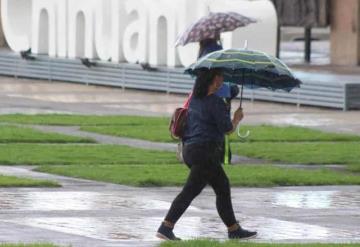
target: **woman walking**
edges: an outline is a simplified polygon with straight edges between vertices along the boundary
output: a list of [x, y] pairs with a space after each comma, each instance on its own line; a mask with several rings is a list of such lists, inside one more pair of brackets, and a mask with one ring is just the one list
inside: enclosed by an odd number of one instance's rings
[[160, 238], [168, 240], [180, 240], [173, 234], [173, 229], [176, 223], [191, 203], [194, 198], [199, 195], [208, 183], [214, 190], [216, 195], [216, 206], [220, 217], [228, 229], [228, 237], [231, 239], [244, 239], [255, 237], [257, 233], [245, 230], [239, 226], [234, 214], [231, 199], [229, 181], [221, 165], [223, 157], [222, 148], [225, 134], [234, 131], [236, 127], [243, 117], [243, 113], [241, 108], [236, 110], [232, 119], [224, 101], [219, 97], [214, 94], [223, 84], [223, 75], [221, 70], [217, 69], [203, 69], [198, 72], [193, 91], [193, 95], [189, 106], [186, 129], [183, 139], [184, 144], [183, 151], [183, 158], [190, 171], [187, 181], [182, 190], [174, 200], [164, 220], [161, 224], [156, 235]]

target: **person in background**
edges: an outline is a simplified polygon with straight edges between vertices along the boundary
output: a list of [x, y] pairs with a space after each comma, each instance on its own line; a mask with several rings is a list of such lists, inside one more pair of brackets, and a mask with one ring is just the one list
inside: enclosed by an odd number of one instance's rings
[[220, 41], [220, 34], [216, 34], [214, 38], [206, 39], [200, 41], [199, 44], [199, 48], [198, 59], [212, 52], [223, 49], [222, 45]]
[[189, 106], [184, 137], [183, 157], [186, 165], [191, 169], [186, 182], [182, 190], [174, 200], [165, 218], [158, 229], [156, 236], [166, 240], [179, 240], [172, 231], [176, 223], [190, 205], [194, 198], [200, 194], [208, 183], [216, 193], [216, 205], [218, 213], [228, 230], [228, 237], [231, 239], [246, 239], [255, 237], [258, 233], [243, 229], [236, 220], [232, 205], [229, 180], [221, 164], [223, 159], [223, 155], [222, 148], [224, 144], [225, 135], [234, 131], [243, 117], [242, 109], [238, 108], [235, 112], [232, 119], [225, 103], [224, 100], [214, 94], [223, 85], [223, 72], [219, 69], [203, 69], [198, 72]]

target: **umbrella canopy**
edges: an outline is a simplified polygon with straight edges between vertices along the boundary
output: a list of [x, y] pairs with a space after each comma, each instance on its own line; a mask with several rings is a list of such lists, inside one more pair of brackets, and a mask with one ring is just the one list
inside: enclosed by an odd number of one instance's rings
[[289, 92], [294, 88], [300, 86], [301, 81], [296, 78], [295, 77], [290, 70], [283, 62], [278, 59], [263, 52], [250, 50], [238, 49], [227, 49], [213, 52], [203, 57], [186, 69], [185, 72], [196, 77], [197, 71], [205, 69], [219, 68], [223, 70], [224, 76], [224, 81], [235, 83], [240, 85], [244, 85], [250, 88], [264, 87], [272, 90], [281, 89]]
[[194, 23], [189, 26], [178, 38], [175, 44], [176, 46], [180, 45], [185, 46], [187, 43], [196, 42], [207, 39], [213, 39], [222, 32], [232, 31], [239, 27], [245, 26], [252, 23], [256, 23], [255, 19], [247, 17], [235, 12], [213, 12], [208, 15], [203, 17]]

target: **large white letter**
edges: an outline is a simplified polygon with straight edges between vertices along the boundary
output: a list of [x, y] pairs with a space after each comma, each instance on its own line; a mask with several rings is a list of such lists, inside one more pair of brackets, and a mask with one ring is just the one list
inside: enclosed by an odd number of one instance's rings
[[18, 52], [22, 50], [26, 50], [30, 48], [31, 26], [31, 7], [32, 2], [29, 0], [1, 0], [1, 15], [4, 35], [9, 46], [12, 50]]
[[[66, 1], [62, 0], [33, 0], [32, 15], [32, 40], [31, 44], [33, 53], [43, 54], [47, 54], [50, 56], [56, 56], [59, 52], [61, 56], [65, 56], [66, 46], [66, 36], [64, 37], [59, 35], [59, 31], [61, 28], [65, 28], [65, 25], [60, 26], [60, 23], [64, 23], [65, 17], [66, 12], [65, 11]], [[60, 34], [61, 33], [66, 34], [65, 30], [61, 30]], [[55, 20], [60, 17], [60, 20]]]
[[111, 53], [112, 61], [115, 62], [124, 62], [125, 58], [123, 52], [123, 35], [127, 22], [127, 16], [125, 10], [125, 1], [123, 0], [112, 0], [111, 11], [111, 19], [112, 23], [111, 30], [112, 35], [111, 40], [112, 40], [111, 47]]
[[140, 62], [147, 62], [148, 57], [147, 52], [147, 33], [148, 27], [147, 18], [148, 20], [146, 4], [142, 0], [136, 1], [132, 0], [128, 0], [125, 5], [126, 11], [129, 16], [129, 20], [130, 24], [126, 28], [124, 32], [123, 44], [123, 48], [124, 54], [126, 60], [131, 63]]
[[79, 0], [75, 1], [68, 1], [68, 21], [69, 39], [68, 56], [71, 58], [80, 57], [95, 58], [94, 33], [94, 9], [96, 5], [96, 0]]
[[112, 32], [112, 25], [113, 25], [110, 13], [112, 13], [111, 7], [114, 7], [110, 4], [114, 1], [110, 0], [97, 0], [95, 10], [95, 45], [98, 57], [102, 60], [108, 60], [111, 56], [111, 43], [113, 36], [116, 36]]
[[154, 7], [154, 2], [148, 3], [152, 5], [147, 9], [150, 9], [149, 28], [149, 63], [153, 65], [174, 66], [179, 65], [180, 63], [176, 56], [175, 45], [174, 47], [177, 32], [176, 25], [176, 13], [175, 8], [177, 8], [177, 4], [175, 4], [166, 0], [161, 0], [156, 2], [158, 3]]

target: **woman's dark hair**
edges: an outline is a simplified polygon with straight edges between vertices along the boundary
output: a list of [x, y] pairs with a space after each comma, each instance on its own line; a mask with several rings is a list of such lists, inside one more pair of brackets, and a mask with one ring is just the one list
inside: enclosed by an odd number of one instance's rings
[[223, 73], [221, 69], [208, 69], [202, 68], [204, 69], [199, 69], [196, 73], [196, 79], [195, 84], [193, 89], [193, 93], [194, 97], [198, 98], [202, 98], [208, 95], [208, 91], [209, 87], [212, 83], [214, 78], [218, 75], [222, 75]]

